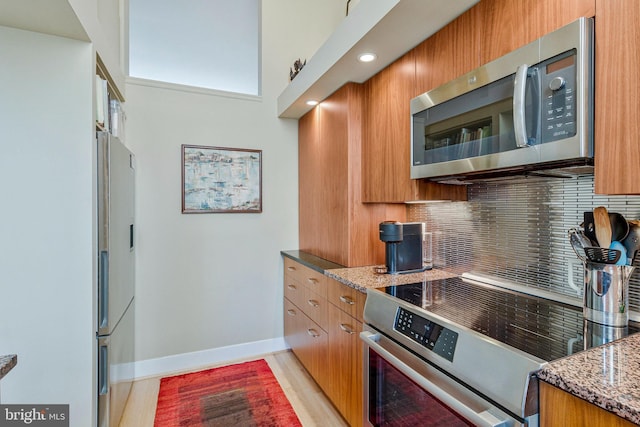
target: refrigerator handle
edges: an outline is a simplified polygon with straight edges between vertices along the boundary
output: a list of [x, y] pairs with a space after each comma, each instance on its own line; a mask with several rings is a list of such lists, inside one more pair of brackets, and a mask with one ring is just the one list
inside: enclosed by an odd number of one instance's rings
[[108, 326], [108, 299], [109, 297], [108, 292], [109, 284], [108, 286], [109, 278], [109, 256], [108, 251], [101, 251], [100, 256], [98, 298], [99, 303], [98, 306], [99, 329], [104, 328]]
[[102, 396], [108, 394], [109, 389], [108, 378], [108, 349], [107, 345], [99, 345], [99, 354], [98, 361], [99, 359], [98, 374], [98, 394]]

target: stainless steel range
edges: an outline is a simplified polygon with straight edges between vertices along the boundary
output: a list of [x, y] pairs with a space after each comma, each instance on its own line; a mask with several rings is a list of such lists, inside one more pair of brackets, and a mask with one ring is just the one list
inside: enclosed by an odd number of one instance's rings
[[636, 324], [623, 328], [604, 327], [583, 320], [581, 308], [462, 278], [456, 278], [369, 290], [364, 312], [365, 326], [361, 336], [365, 344], [365, 425], [383, 426], [432, 425], [473, 425], [490, 426], [538, 425], [538, 389], [535, 373], [548, 362], [581, 350], [586, 346], [601, 344], [637, 331]]

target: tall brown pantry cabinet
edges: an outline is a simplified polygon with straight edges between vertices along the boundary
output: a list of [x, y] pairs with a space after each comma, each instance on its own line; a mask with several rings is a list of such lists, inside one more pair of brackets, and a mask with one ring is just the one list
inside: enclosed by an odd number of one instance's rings
[[388, 219], [404, 221], [406, 215], [404, 205], [362, 204], [361, 177], [362, 122], [363, 106], [362, 85], [350, 83], [341, 88], [299, 120], [299, 249], [317, 256], [348, 267], [378, 264], [384, 261], [384, 246], [378, 237], [378, 223]]

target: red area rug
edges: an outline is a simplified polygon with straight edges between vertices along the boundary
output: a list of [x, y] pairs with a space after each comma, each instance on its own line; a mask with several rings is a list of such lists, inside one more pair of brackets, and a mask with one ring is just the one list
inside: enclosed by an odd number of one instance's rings
[[302, 426], [276, 379], [265, 360], [261, 360], [248, 362], [192, 373], [163, 378], [161, 380], [154, 426], [158, 427], [195, 426], [231, 426], [235, 427], [254, 426]]

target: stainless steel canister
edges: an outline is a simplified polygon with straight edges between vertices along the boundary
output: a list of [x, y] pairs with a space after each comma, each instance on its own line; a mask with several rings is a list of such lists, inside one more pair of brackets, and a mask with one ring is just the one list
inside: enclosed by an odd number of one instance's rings
[[584, 320], [583, 332], [584, 340], [584, 350], [605, 344], [626, 337], [629, 333], [628, 326], [610, 326], [604, 325], [590, 321]]
[[609, 264], [604, 264], [584, 261], [584, 297], [583, 312], [585, 319], [604, 325], [613, 326], [627, 326], [629, 317], [628, 298], [629, 279], [634, 269], [632, 266]]

